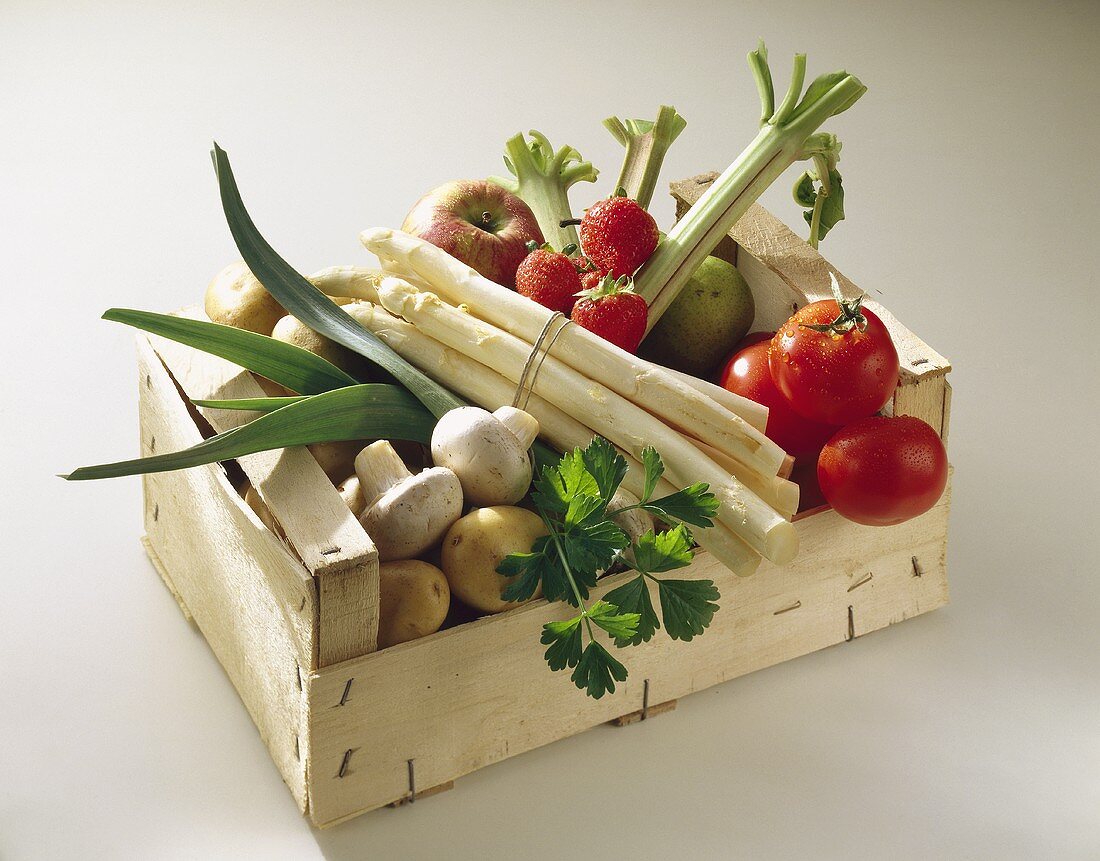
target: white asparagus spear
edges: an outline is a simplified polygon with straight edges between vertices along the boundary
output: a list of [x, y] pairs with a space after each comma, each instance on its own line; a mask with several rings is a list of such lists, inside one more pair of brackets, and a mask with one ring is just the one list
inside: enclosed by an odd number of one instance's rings
[[791, 519], [798, 509], [800, 490], [798, 484], [776, 476], [763, 476], [748, 469], [723, 453], [697, 440], [690, 439], [693, 445], [715, 462], [719, 466], [735, 477], [764, 501], [787, 519]]
[[[582, 328], [571, 325], [557, 339], [550, 353], [558, 359], [675, 427], [692, 428], [692, 435], [764, 473], [775, 475], [783, 463], [786, 453], [746, 420], [658, 367], [622, 350]], [[467, 304], [478, 317], [532, 344], [553, 312], [540, 305], [489, 280], [437, 247], [403, 232], [386, 229], [373, 229], [360, 234], [361, 242], [387, 266], [395, 264], [414, 273], [451, 304]]]
[[763, 433], [766, 427], [769, 409], [763, 405], [728, 390], [721, 386], [674, 369], [661, 366], [657, 366], [666, 373], [695, 389], [705, 396], [710, 398], [723, 407], [740, 416], [749, 424]]
[[[797, 555], [798, 536], [792, 524], [698, 450], [688, 440], [639, 407], [550, 355], [545, 358], [534, 381], [534, 391], [595, 429], [636, 459], [650, 443], [661, 452], [670, 480], [682, 486], [699, 481], [707, 482], [722, 504], [717, 517], [757, 552], [776, 564], [787, 564]], [[427, 335], [495, 369], [512, 381], [517, 383], [532, 347], [521, 339], [442, 302], [435, 294], [421, 292], [401, 279], [386, 278], [377, 289], [383, 308], [409, 321]]]
[[[463, 397], [489, 410], [512, 404], [516, 386], [494, 370], [438, 342], [407, 322], [372, 304], [358, 302], [344, 307], [345, 311], [432, 379]], [[586, 447], [596, 433], [538, 395], [532, 393], [525, 409], [539, 421], [541, 435], [558, 450], [565, 451]], [[759, 568], [761, 557], [719, 522], [705, 530], [694, 526], [691, 531], [699, 544], [719, 561], [740, 576], [749, 576]], [[644, 468], [635, 458], [625, 455], [629, 467], [623, 486], [638, 497], [643, 493]], [[658, 483], [656, 493], [661, 496], [673, 493], [677, 488], [663, 477]]]

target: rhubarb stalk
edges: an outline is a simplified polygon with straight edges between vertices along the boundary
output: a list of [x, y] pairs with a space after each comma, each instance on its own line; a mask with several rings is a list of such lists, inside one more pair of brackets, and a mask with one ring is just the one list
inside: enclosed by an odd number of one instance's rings
[[627, 196], [637, 201], [643, 208], [647, 208], [652, 198], [663, 161], [669, 148], [686, 126], [686, 122], [672, 106], [661, 105], [656, 121], [633, 119], [621, 120], [617, 117], [610, 117], [604, 120], [604, 125], [626, 150], [616, 187], [624, 189]]
[[571, 146], [565, 146], [555, 151], [545, 135], [532, 129], [529, 133], [532, 139], [529, 143], [521, 132], [506, 141], [504, 161], [513, 177], [489, 177], [490, 181], [519, 196], [532, 210], [546, 241], [558, 251], [571, 244], [579, 245], [577, 230], [571, 225], [561, 223], [573, 220], [568, 198], [568, 188], [579, 181], [595, 182], [598, 172], [591, 163], [583, 160], [579, 152]]
[[748, 57], [757, 85], [762, 105], [760, 131], [753, 141], [669, 232], [635, 277], [636, 291], [650, 303], [648, 323], [650, 330], [689, 280], [694, 271], [760, 195], [794, 162], [817, 157], [834, 158], [839, 146], [834, 135], [814, 133], [825, 121], [849, 108], [866, 92], [866, 87], [855, 77], [842, 70], [817, 77], [802, 95], [806, 60], [804, 55], [795, 55], [791, 85], [777, 110], [766, 51], [762, 45]]

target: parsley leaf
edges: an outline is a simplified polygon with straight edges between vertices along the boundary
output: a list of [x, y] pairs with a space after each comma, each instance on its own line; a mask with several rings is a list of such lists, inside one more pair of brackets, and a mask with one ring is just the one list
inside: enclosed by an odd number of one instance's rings
[[640, 618], [638, 613], [622, 613], [620, 608], [603, 600], [598, 600], [585, 612], [589, 619], [595, 624], [617, 639], [629, 639], [636, 633]]
[[502, 598], [507, 601], [523, 601], [532, 597], [538, 586], [542, 584], [544, 597], [548, 600], [561, 600], [572, 595], [556, 549], [550, 536], [542, 536], [535, 540], [531, 552], [509, 554], [497, 567], [496, 571], [506, 577], [515, 577], [502, 591]]
[[[586, 598], [589, 590], [595, 586], [598, 572], [605, 570], [611, 566], [619, 552], [629, 544], [629, 539], [623, 530], [610, 520], [601, 520], [590, 526], [575, 526], [567, 528], [561, 537], [564, 554], [582, 596]], [[567, 599], [576, 606], [575, 597], [571, 595]]]
[[645, 576], [641, 575], [609, 592], [605, 596], [605, 600], [617, 606], [620, 612], [638, 614], [639, 620], [635, 631], [631, 637], [617, 637], [615, 642], [618, 647], [623, 647], [649, 641], [661, 625], [651, 600], [648, 586]]
[[593, 640], [585, 648], [578, 664], [571, 677], [575, 685], [594, 699], [599, 699], [606, 693], [614, 693], [615, 689], [614, 681], [624, 682], [627, 677], [627, 671], [624, 665], [612, 656], [603, 645]]
[[564, 455], [558, 465], [544, 467], [541, 475], [534, 483], [533, 501], [540, 508], [561, 515], [567, 511], [573, 498], [579, 495], [599, 497], [600, 493], [598, 484], [585, 466], [581, 450], [577, 449]]
[[581, 624], [582, 616], [578, 615], [569, 620], [546, 623], [543, 627], [541, 642], [549, 647], [545, 653], [545, 659], [552, 670], [559, 671], [567, 667], [576, 667], [582, 658], [581, 639]]
[[680, 524], [662, 534], [656, 534], [651, 530], [644, 534], [632, 547], [635, 568], [641, 572], [649, 574], [658, 573], [688, 566], [693, 560], [693, 539], [691, 533], [685, 525]]
[[690, 641], [694, 636], [702, 634], [705, 628], [709, 625], [718, 606], [715, 602], [721, 597], [712, 580], [670, 580], [657, 580], [661, 607], [666, 630], [672, 639]]
[[646, 446], [642, 452], [642, 460], [645, 470], [644, 487], [642, 501], [648, 503], [664, 471], [663, 461], [657, 451], [651, 446]]
[[600, 496], [605, 502], [609, 502], [626, 475], [628, 468], [626, 460], [609, 441], [597, 435], [581, 454], [581, 459], [587, 471], [598, 487]]
[[698, 527], [710, 527], [719, 509], [719, 502], [716, 496], [709, 492], [709, 485], [700, 482], [656, 500], [642, 504], [644, 509], [667, 523], [672, 524], [682, 521]]

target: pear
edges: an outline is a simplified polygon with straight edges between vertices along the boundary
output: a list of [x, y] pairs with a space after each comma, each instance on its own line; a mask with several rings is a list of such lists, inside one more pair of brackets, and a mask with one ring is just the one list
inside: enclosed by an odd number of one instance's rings
[[667, 309], [641, 345], [640, 355], [657, 363], [700, 377], [708, 376], [751, 328], [755, 312], [752, 294], [745, 280], [733, 265], [717, 257], [708, 256], [693, 274], [681, 292]]

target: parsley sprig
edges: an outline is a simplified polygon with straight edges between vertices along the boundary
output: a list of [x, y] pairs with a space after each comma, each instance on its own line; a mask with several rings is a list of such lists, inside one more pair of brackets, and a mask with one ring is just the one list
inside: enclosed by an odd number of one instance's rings
[[[628, 678], [627, 669], [597, 637], [596, 628], [603, 630], [618, 649], [649, 641], [663, 624], [670, 638], [688, 641], [705, 631], [718, 607], [719, 592], [712, 581], [661, 578], [654, 575], [689, 566], [694, 556], [691, 526], [710, 527], [720, 505], [706, 483], [699, 483], [653, 500], [653, 495], [665, 468], [657, 451], [649, 446], [641, 453], [645, 473], [642, 500], [636, 505], [613, 512], [615, 516], [635, 508], [643, 509], [671, 527], [660, 533], [651, 530], [633, 543], [608, 512], [608, 506], [628, 470], [626, 459], [607, 440], [597, 436], [587, 448], [566, 453], [557, 466], [546, 466], [535, 483], [532, 498], [548, 534], [536, 540], [530, 552], [511, 554], [498, 566], [498, 572], [513, 579], [502, 593], [505, 600], [522, 601], [531, 598], [540, 585], [547, 600], [567, 602], [581, 611], [573, 618], [544, 625], [541, 640], [551, 670], [572, 669], [572, 682], [596, 700]], [[589, 605], [587, 601], [599, 575], [617, 564], [638, 571], [638, 576]], [[661, 612], [659, 617], [650, 595], [650, 582], [656, 584]]]

